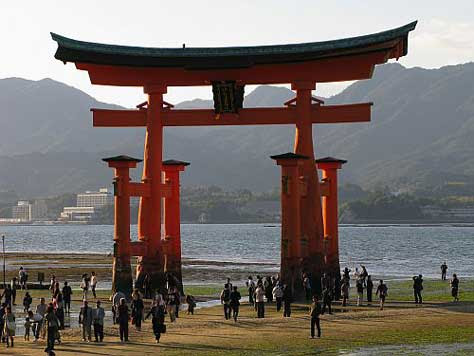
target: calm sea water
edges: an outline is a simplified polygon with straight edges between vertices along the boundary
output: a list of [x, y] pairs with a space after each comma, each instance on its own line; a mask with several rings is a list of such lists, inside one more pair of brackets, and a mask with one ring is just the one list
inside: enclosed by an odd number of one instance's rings
[[[420, 273], [428, 277], [438, 276], [440, 264], [445, 261], [449, 264], [449, 272], [456, 272], [463, 277], [474, 277], [474, 227], [438, 226], [421, 227], [405, 226], [340, 226], [340, 242], [341, 266], [353, 267], [362, 263], [366, 265], [370, 273], [376, 275], [407, 277]], [[184, 224], [182, 228], [182, 248], [184, 257], [201, 260], [246, 262], [251, 264], [268, 263], [274, 264], [273, 269], [278, 269], [279, 257], [280, 226], [276, 225], [269, 227], [262, 224]], [[113, 226], [89, 225], [81, 226], [65, 225], [63, 226], [0, 226], [0, 233], [6, 236], [6, 251], [21, 252], [107, 253], [112, 251]], [[136, 225], [132, 229], [132, 235], [136, 237]]]

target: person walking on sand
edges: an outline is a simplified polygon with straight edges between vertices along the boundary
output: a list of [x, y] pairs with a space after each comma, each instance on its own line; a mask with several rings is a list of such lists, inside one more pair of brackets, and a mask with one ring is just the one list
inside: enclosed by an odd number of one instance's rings
[[42, 318], [38, 322], [36, 329], [35, 336], [35, 340], [38, 340], [43, 326], [43, 319], [47, 311], [47, 306], [45, 303], [45, 298], [40, 298], [40, 302], [41, 303], [36, 306], [35, 314], [39, 315]]
[[94, 270], [93, 272], [92, 270], [91, 275], [90, 281], [91, 289], [92, 293], [95, 300], [97, 298], [96, 293], [96, 289], [98, 281]]
[[24, 327], [24, 339], [25, 341], [29, 341], [30, 339], [30, 333], [32, 324], [32, 320], [30, 320], [30, 313], [32, 314], [31, 310], [25, 318]]
[[194, 315], [194, 310], [196, 306], [196, 302], [194, 296], [188, 294], [187, 296], [186, 294], [186, 302], [188, 306], [187, 313], [187, 315]]
[[135, 326], [137, 331], [141, 331], [141, 325], [143, 317], [144, 311], [144, 304], [139, 291], [136, 288], [132, 294], [131, 311], [132, 318], [132, 322]]
[[287, 285], [283, 285], [283, 298], [282, 296], [283, 303], [283, 307], [284, 311], [283, 316], [286, 317], [290, 317], [291, 315], [291, 304], [293, 300], [292, 292], [290, 287]]
[[255, 298], [257, 310], [257, 317], [260, 318], [264, 318], [264, 301], [265, 293], [263, 285], [263, 283], [258, 283], [257, 286], [255, 293]]
[[93, 319], [93, 313], [92, 308], [88, 306], [88, 304], [87, 300], [83, 300], [83, 306], [80, 311], [79, 318], [79, 322], [82, 326], [82, 341], [85, 341], [90, 342], [91, 340], [92, 327]]
[[231, 316], [230, 297], [231, 291], [227, 286], [229, 284], [225, 284], [220, 296], [220, 301], [223, 306], [224, 314], [226, 320], [230, 320]]
[[54, 344], [57, 337], [59, 333], [59, 321], [56, 316], [52, 304], [51, 304], [47, 307], [47, 311], [44, 317], [44, 322], [46, 323], [47, 329], [47, 346], [44, 351], [51, 353], [54, 348]]
[[277, 312], [280, 312], [282, 306], [283, 292], [280, 282], [277, 282], [272, 292], [273, 296], [276, 301], [276, 308]]
[[3, 292], [0, 297], [0, 301], [1, 300], [3, 299], [5, 304], [7, 304], [7, 306], [11, 306], [12, 304], [12, 292], [11, 285], [9, 284], [7, 284]]
[[448, 267], [445, 261], [440, 267], [441, 271], [441, 278], [443, 282], [444, 280], [445, 282], [446, 278]]
[[249, 303], [253, 305], [254, 303], [254, 298], [253, 298], [255, 291], [255, 283], [253, 280], [252, 276], [248, 276], [248, 280], [246, 283], [246, 284], [248, 291]]
[[120, 338], [121, 342], [128, 342], [128, 324], [130, 317], [129, 313], [129, 309], [125, 301], [125, 298], [121, 298], [120, 301], [118, 308], [118, 314], [119, 330]]
[[384, 308], [385, 301], [386, 297], [388, 294], [388, 288], [386, 284], [384, 283], [382, 279], [380, 279], [379, 284], [376, 291], [376, 295], [378, 295], [380, 300], [380, 310], [383, 310]]
[[52, 295], [53, 293], [56, 282], [56, 277], [53, 273], [50, 278], [50, 284], [49, 289], [51, 292]]
[[65, 281], [62, 290], [63, 300], [65, 313], [70, 314], [71, 296], [73, 293], [71, 287], [69, 286], [67, 281]]
[[239, 310], [241, 295], [239, 291], [238, 293], [237, 286], [233, 286], [233, 290], [230, 294], [230, 301], [229, 305], [232, 311], [232, 316], [235, 322], [237, 322], [238, 314], [239, 314]]
[[10, 284], [11, 284], [12, 298], [12, 305], [16, 305], [16, 298], [18, 285], [17, 278], [15, 277], [13, 277]]
[[168, 294], [167, 303], [167, 311], [170, 317], [170, 322], [175, 322], [176, 318], [176, 303], [177, 305], [176, 295], [173, 290], [170, 290]]
[[6, 347], [14, 347], [14, 339], [16, 327], [15, 316], [12, 311], [12, 307], [11, 306], [7, 306], [5, 315], [3, 317], [3, 334], [6, 339]]
[[450, 282], [451, 288], [451, 293], [453, 298], [453, 302], [458, 302], [459, 300], [458, 294], [459, 292], [459, 279], [458, 279], [456, 274], [453, 274], [453, 277]]
[[162, 333], [166, 333], [165, 316], [166, 312], [165, 308], [165, 304], [160, 294], [157, 299], [153, 301], [152, 307], [147, 315], [146, 314], [145, 320], [149, 318], [150, 314], [152, 317], [152, 324], [153, 332], [155, 336], [156, 341], [158, 344]]
[[419, 276], [414, 276], [413, 279], [413, 288], [414, 294], [415, 304], [422, 304], [422, 297], [421, 292], [423, 289], [423, 281], [421, 273]]
[[320, 316], [323, 312], [320, 304], [316, 295], [314, 295], [312, 301], [313, 301], [310, 308], [311, 326], [311, 338], [315, 338], [315, 326], [316, 326], [318, 334], [317, 335], [319, 339], [321, 337]]
[[103, 330], [104, 326], [105, 310], [101, 306], [101, 301], [97, 299], [96, 305], [96, 309], [93, 310], [93, 322], [94, 332], [95, 342], [103, 342], [104, 334]]
[[369, 276], [368, 274], [366, 283], [367, 293], [367, 300], [368, 304], [371, 304], [372, 302], [373, 286], [373, 282], [370, 274]]

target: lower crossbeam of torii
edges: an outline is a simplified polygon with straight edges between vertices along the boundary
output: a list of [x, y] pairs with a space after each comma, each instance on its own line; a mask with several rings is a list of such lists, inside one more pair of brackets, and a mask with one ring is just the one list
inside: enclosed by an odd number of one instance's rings
[[[345, 161], [334, 159], [329, 157], [315, 161], [312, 128], [313, 124], [353, 123], [370, 121], [372, 103], [337, 105], [326, 105], [311, 95], [317, 83], [368, 79], [372, 77], [375, 66], [406, 55], [408, 51], [408, 34], [416, 27], [416, 21], [401, 27], [369, 35], [330, 41], [267, 46], [212, 48], [147, 48], [109, 45], [79, 41], [52, 34], [58, 45], [55, 57], [65, 63], [74, 62], [77, 69], [88, 71], [92, 84], [142, 87], [147, 97], [146, 103], [139, 105], [136, 110], [114, 110], [92, 109], [94, 127], [146, 127], [142, 182], [130, 182], [129, 169], [134, 168], [140, 160], [125, 156], [110, 157], [104, 160], [115, 170], [115, 213], [113, 291], [121, 291], [129, 294], [132, 288], [131, 257], [137, 256], [137, 282], [151, 284], [151, 289], [164, 291], [166, 281], [176, 284], [182, 291], [179, 201], [179, 173], [185, 169], [186, 162], [168, 160], [163, 162], [163, 129], [168, 126], [287, 125], [295, 125], [294, 152], [272, 156], [281, 168], [281, 273], [282, 282], [292, 286], [296, 295], [300, 295], [302, 289], [301, 276], [305, 273], [310, 277], [314, 292], [320, 292], [321, 274], [325, 271], [335, 278], [339, 273], [337, 206], [337, 171]], [[179, 110], [162, 100], [169, 87], [176, 86], [211, 86], [214, 98], [214, 110]], [[245, 85], [290, 84], [296, 97], [278, 108], [243, 108]], [[138, 241], [130, 242], [130, 200], [131, 195], [140, 197], [138, 224]], [[323, 171], [323, 182], [319, 181], [317, 167]], [[161, 222], [164, 216], [164, 233], [162, 238]]]

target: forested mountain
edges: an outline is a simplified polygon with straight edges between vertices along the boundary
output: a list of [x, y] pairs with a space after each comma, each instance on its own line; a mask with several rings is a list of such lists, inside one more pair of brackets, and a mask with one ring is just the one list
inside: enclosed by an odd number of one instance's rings
[[[474, 63], [468, 63], [439, 69], [405, 68], [398, 64], [389, 64], [377, 67], [373, 79], [354, 83], [341, 93], [326, 100], [326, 104], [374, 101], [372, 123], [325, 125], [314, 125], [316, 157], [331, 155], [349, 160], [341, 172], [343, 182], [356, 183], [369, 188], [379, 185], [406, 188], [413, 188], [445, 181], [466, 181], [474, 178]], [[89, 107], [116, 107], [101, 103], [79, 90], [48, 79], [37, 81], [11, 78], [0, 80], [0, 190], [14, 190], [20, 197], [47, 196], [55, 193], [74, 192], [102, 187], [111, 181], [112, 173], [99, 159], [103, 157], [118, 154], [127, 154], [142, 157], [143, 151], [144, 129], [92, 128]], [[253, 127], [233, 127], [165, 128], [165, 158], [188, 160], [191, 164], [183, 175], [184, 185], [216, 185], [231, 189], [244, 188], [259, 191], [268, 191], [279, 184], [279, 169], [268, 156], [292, 150], [295, 129], [290, 126], [257, 126]], [[295, 94], [286, 88], [263, 86], [249, 92], [245, 99], [245, 106], [280, 106]], [[177, 108], [201, 108], [212, 106], [210, 101], [196, 99], [178, 104]]]

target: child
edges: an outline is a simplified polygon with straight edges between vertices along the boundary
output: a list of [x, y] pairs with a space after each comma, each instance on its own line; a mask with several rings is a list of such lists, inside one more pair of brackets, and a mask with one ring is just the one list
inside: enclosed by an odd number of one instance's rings
[[30, 331], [32, 323], [29, 317], [26, 317], [25, 320], [24, 326], [25, 330], [24, 339], [25, 341], [29, 341]]
[[27, 313], [29, 312], [30, 306], [32, 302], [32, 298], [29, 293], [30, 292], [26, 292], [23, 300], [24, 312]]
[[194, 309], [196, 306], [195, 298], [191, 295], [187, 295], [186, 298], [186, 302], [188, 305], [188, 309], [187, 314], [190, 315], [188, 314], [194, 315]]

